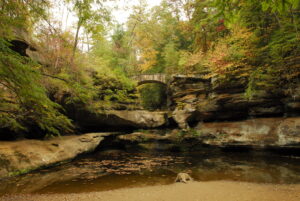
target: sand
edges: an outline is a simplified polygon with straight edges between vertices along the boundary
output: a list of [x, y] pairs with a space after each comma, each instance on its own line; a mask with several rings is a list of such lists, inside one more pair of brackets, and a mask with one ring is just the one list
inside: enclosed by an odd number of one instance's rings
[[213, 181], [211, 182], [192, 182], [187, 184], [179, 183], [169, 185], [165, 185], [136, 188], [121, 189], [109, 191], [101, 192], [79, 193], [81, 194], [38, 194], [24, 195], [0, 197], [0, 201], [300, 201], [300, 184], [283, 185], [267, 184], [258, 184], [241, 182], [219, 181]]

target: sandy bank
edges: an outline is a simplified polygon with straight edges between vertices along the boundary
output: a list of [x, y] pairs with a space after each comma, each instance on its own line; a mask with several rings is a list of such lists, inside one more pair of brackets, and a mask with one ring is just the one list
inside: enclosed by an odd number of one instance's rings
[[124, 189], [102, 192], [96, 192], [75, 194], [51, 194], [33, 195], [11, 196], [0, 198], [1, 201], [55, 201], [59, 200], [68, 201], [141, 201], [300, 201], [300, 184], [285, 185], [263, 184], [244, 183], [240, 182], [218, 181], [212, 182], [194, 182], [187, 184], [176, 183], [171, 185]]

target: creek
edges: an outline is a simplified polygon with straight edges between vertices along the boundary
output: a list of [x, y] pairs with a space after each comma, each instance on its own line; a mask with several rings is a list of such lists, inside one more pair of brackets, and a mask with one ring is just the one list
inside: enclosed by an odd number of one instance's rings
[[0, 195], [8, 194], [31, 193], [76, 193], [105, 191], [123, 188], [140, 187], [154, 185], [169, 184], [173, 183], [177, 173], [188, 170], [192, 171], [191, 176], [197, 181], [209, 181], [218, 180], [241, 181], [259, 183], [286, 184], [295, 184], [300, 183], [300, 158], [296, 156], [290, 156], [280, 155], [264, 151], [223, 151], [212, 149], [207, 150], [191, 152], [173, 152], [130, 150], [104, 150], [78, 157], [72, 162], [40, 170], [34, 171], [28, 174], [4, 179], [0, 180]]

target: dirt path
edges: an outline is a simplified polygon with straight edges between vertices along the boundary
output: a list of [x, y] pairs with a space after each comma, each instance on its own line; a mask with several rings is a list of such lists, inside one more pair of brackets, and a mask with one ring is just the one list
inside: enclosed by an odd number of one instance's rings
[[178, 183], [170, 185], [138, 188], [122, 189], [103, 192], [98, 192], [74, 194], [53, 194], [31, 195], [13, 196], [0, 198], [1, 201], [300, 201], [300, 184], [286, 185], [260, 184], [247, 183], [223, 181], [215, 181], [213, 182], [194, 182], [187, 184]]

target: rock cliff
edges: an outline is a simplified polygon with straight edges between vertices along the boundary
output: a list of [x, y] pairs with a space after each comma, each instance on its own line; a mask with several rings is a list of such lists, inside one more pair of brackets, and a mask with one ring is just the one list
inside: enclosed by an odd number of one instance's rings
[[296, 84], [291, 88], [283, 86], [280, 88], [272, 90], [272, 91], [264, 89], [258, 90], [253, 93], [251, 98], [246, 98], [245, 94], [246, 90], [246, 86], [239, 81], [234, 81], [222, 83], [214, 79], [206, 79], [194, 76], [173, 76], [169, 89], [170, 98], [172, 103], [171, 108], [173, 111], [173, 117], [181, 128], [185, 128], [194, 123], [201, 121], [207, 122], [218, 121], [234, 121], [252, 118], [267, 117], [283, 117], [300, 116], [300, 83]]
[[53, 165], [62, 162], [70, 160], [81, 154], [93, 151], [97, 147], [107, 134], [96, 133], [92, 133], [79, 136], [66, 136], [44, 141], [38, 140], [26, 140], [10, 142], [0, 142], [0, 178], [3, 177], [19, 174], [28, 172], [32, 170]]
[[152, 150], [186, 150], [201, 149], [208, 146], [223, 148], [244, 148], [263, 149], [267, 148], [286, 149], [299, 149], [300, 145], [300, 118], [296, 117], [292, 117], [290, 118], [259, 118], [248, 120], [229, 122], [208, 122], [200, 123], [193, 129], [183, 131], [177, 129], [161, 134], [157, 131], [137, 132], [126, 135], [119, 135], [116, 140], [129, 148], [138, 146], [145, 149]]

